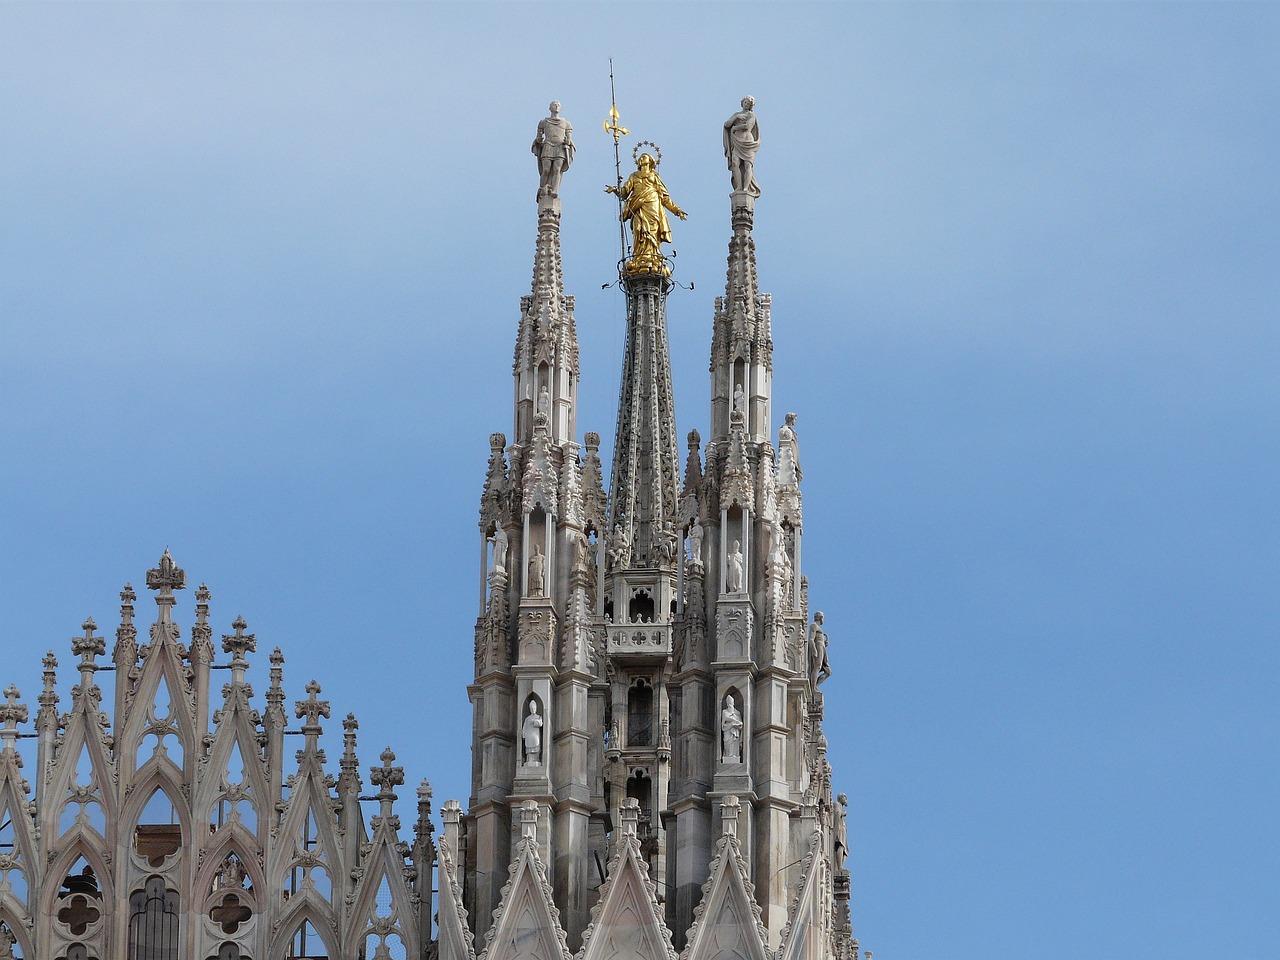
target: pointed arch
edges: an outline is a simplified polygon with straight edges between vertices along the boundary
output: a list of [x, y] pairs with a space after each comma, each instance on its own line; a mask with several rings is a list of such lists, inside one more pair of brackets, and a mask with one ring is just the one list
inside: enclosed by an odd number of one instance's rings
[[267, 883], [265, 872], [256, 857], [249, 855], [248, 851], [253, 849], [254, 839], [243, 830], [239, 834], [233, 832], [221, 832], [216, 836], [212, 846], [207, 848], [201, 865], [195, 876], [193, 887], [197, 897], [206, 897], [212, 888], [214, 878], [229, 854], [234, 854], [244, 866], [246, 874], [259, 901], [260, 909], [265, 907], [271, 888]]
[[107, 866], [107, 857], [100, 840], [80, 830], [62, 839], [67, 844], [49, 863], [39, 899], [38, 911], [39, 915], [47, 916], [53, 913], [60, 895], [64, 890], [61, 879], [69, 876], [71, 869], [82, 859], [91, 868], [101, 894], [105, 912], [110, 915], [115, 898], [115, 891], [112, 875]]
[[[179, 775], [168, 763], [157, 763], [152, 760], [144, 778], [138, 781], [122, 809], [121, 822], [128, 832], [123, 838], [132, 854], [145, 860], [151, 869], [159, 868], [170, 855], [181, 854], [184, 843], [190, 845], [195, 837], [190, 808], [184, 801]], [[174, 823], [143, 823], [144, 816], [157, 810], [155, 803], [158, 794], [168, 803]]]
[[[159, 623], [152, 627], [152, 643], [125, 716], [116, 718], [118, 758], [122, 768], [141, 770], [148, 760], [139, 761], [140, 752], [149, 734], [154, 734], [163, 729], [171, 730], [182, 750], [180, 769], [189, 769], [196, 755], [197, 733], [189, 704], [189, 684], [175, 647], [165, 636], [156, 636]], [[158, 697], [167, 697], [169, 708], [161, 718], [156, 709]]]
[[[258, 743], [258, 728], [239, 690], [232, 687], [220, 716], [206, 760], [202, 762], [201, 781], [196, 791], [196, 807], [216, 831], [224, 830], [228, 822], [238, 821], [258, 838], [264, 838], [270, 825], [270, 786]], [[252, 824], [247, 824], [247, 815], [251, 815]]]
[[21, 918], [21, 914], [15, 912], [6, 906], [0, 904], [0, 924], [7, 928], [12, 936], [14, 945], [20, 951], [19, 956], [24, 960], [35, 960], [34, 943]]
[[[311, 904], [299, 901], [298, 908], [286, 912], [279, 922], [279, 928], [272, 941], [267, 954], [271, 958], [282, 958], [286, 960], [301, 956], [314, 957], [321, 956], [336, 960], [340, 960], [338, 951], [339, 947], [333, 925]], [[296, 936], [308, 924], [325, 952], [317, 954], [309, 943], [307, 954], [301, 954], [293, 951], [292, 946]]]
[[[76, 703], [63, 736], [63, 741], [52, 762], [52, 772], [49, 780], [44, 786], [42, 795], [50, 799], [51, 807], [46, 807], [56, 825], [61, 819], [63, 806], [74, 794], [86, 799], [91, 798], [102, 806], [104, 822], [111, 822], [117, 813], [115, 792], [109, 788], [114, 782], [114, 765], [101, 738], [96, 711], [90, 712], [82, 698]], [[89, 782], [79, 782], [87, 773]]]
[[398, 933], [408, 951], [417, 955], [417, 916], [412, 907], [412, 893], [404, 878], [404, 860], [397, 851], [398, 838], [384, 822], [375, 834], [374, 845], [365, 861], [365, 870], [358, 883], [349, 916], [348, 943], [363, 943], [370, 933], [382, 931]]

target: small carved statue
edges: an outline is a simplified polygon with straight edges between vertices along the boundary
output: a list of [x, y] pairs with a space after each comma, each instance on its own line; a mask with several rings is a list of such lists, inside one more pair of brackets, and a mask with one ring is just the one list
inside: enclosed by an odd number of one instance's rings
[[742, 763], [742, 733], [744, 722], [741, 713], [738, 711], [731, 695], [726, 695], [724, 701], [724, 707], [721, 718], [722, 734], [722, 746], [721, 761], [727, 763]]
[[740, 101], [742, 109], [734, 114], [725, 122], [723, 130], [723, 144], [734, 191], [747, 193], [756, 198], [760, 197], [761, 191], [754, 174], [755, 157], [760, 145], [759, 124], [753, 110], [755, 101], [753, 97], [747, 96]]
[[14, 960], [14, 956], [13, 949], [15, 941], [14, 934], [8, 929], [7, 925], [0, 924], [0, 960]]
[[643, 152], [636, 160], [637, 169], [621, 186], [611, 185], [605, 187], [605, 191], [616, 195], [622, 200], [621, 219], [629, 221], [632, 233], [632, 255], [625, 268], [627, 273], [656, 273], [665, 275], [669, 272], [663, 261], [660, 244], [672, 242], [672, 235], [666, 212], [669, 211], [682, 220], [687, 219], [687, 215], [670, 197], [666, 187], [657, 172], [657, 163], [652, 155]]
[[798, 453], [798, 443], [795, 430], [796, 413], [787, 413], [784, 424], [779, 428], [778, 435], [779, 463], [777, 473], [777, 484], [781, 487], [797, 485], [802, 477]]
[[746, 403], [745, 394], [742, 384], [738, 382], [735, 386], [732, 399], [733, 405], [733, 412], [740, 416], [745, 416]]
[[704, 529], [700, 523], [699, 519], [695, 517], [689, 532], [690, 556], [691, 563], [702, 564], [702, 559]]
[[491, 538], [493, 545], [492, 571], [496, 573], [505, 573], [508, 550], [508, 536], [500, 523], [495, 526], [494, 534]]
[[621, 523], [616, 523], [608, 545], [608, 554], [611, 565], [614, 569], [624, 567], [629, 563], [630, 553], [629, 538]]
[[539, 122], [531, 149], [538, 161], [540, 178], [537, 198], [558, 197], [562, 176], [570, 167], [576, 150], [572, 140], [572, 126], [566, 118], [560, 116], [560, 102], [552, 101], [549, 106], [549, 116]]
[[679, 551], [679, 539], [672, 521], [668, 520], [663, 523], [660, 547], [664, 560], [669, 563], [673, 563]]
[[743, 592], [745, 561], [740, 540], [735, 540], [728, 557], [727, 592], [736, 594]]
[[824, 617], [823, 612], [819, 611], [814, 614], [814, 620], [811, 631], [810, 642], [810, 677], [812, 685], [815, 690], [830, 677], [832, 672], [830, 667], [828, 655], [828, 640], [823, 627]]
[[540, 389], [537, 401], [537, 412], [541, 417], [545, 418], [549, 421], [551, 409], [550, 397], [547, 385], [543, 384]]
[[525, 764], [539, 767], [542, 763], [542, 730], [544, 719], [538, 714], [537, 700], [529, 700], [529, 712], [522, 725], [522, 736], [525, 753]]
[[545, 557], [541, 552], [539, 546], [535, 543], [529, 563], [529, 597], [543, 597], [545, 593]]
[[844, 864], [849, 851], [847, 829], [848, 798], [846, 794], [840, 793], [837, 798], [838, 807], [835, 812], [836, 819], [833, 846], [833, 858], [834, 872], [837, 877], [844, 872]]

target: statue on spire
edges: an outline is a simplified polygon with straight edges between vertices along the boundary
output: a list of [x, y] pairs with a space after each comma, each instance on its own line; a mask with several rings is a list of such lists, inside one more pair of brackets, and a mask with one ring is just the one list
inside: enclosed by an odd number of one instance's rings
[[668, 210], [683, 221], [688, 216], [671, 198], [657, 171], [659, 161], [646, 151], [636, 158], [637, 170], [620, 186], [610, 185], [605, 187], [606, 192], [617, 195], [622, 202], [620, 217], [630, 223], [632, 234], [632, 257], [626, 262], [625, 271], [629, 274], [669, 274], [669, 269], [663, 261], [660, 244], [672, 242], [672, 235], [666, 214]]
[[756, 199], [762, 194], [754, 174], [755, 157], [760, 144], [760, 137], [758, 121], [754, 112], [754, 97], [746, 96], [741, 101], [742, 109], [731, 116], [723, 125], [723, 147], [731, 176], [733, 192], [746, 194]]
[[531, 150], [538, 161], [540, 179], [537, 197], [540, 201], [547, 198], [558, 197], [562, 176], [570, 167], [576, 150], [572, 140], [572, 124], [565, 118], [560, 116], [560, 102], [553, 100], [549, 105], [549, 116], [539, 122]]

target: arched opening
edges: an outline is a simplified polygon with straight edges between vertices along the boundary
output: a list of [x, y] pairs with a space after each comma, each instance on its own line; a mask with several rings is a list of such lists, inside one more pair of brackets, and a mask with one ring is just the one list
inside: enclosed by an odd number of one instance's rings
[[103, 895], [93, 867], [82, 854], [72, 865], [63, 879], [54, 907], [54, 917], [71, 937], [82, 937], [103, 915], [102, 905]]
[[129, 903], [130, 910], [128, 932], [127, 960], [177, 960], [179, 948], [179, 902], [177, 890], [168, 889], [162, 876], [151, 876], [142, 888], [131, 895]]
[[310, 886], [326, 901], [332, 901], [332, 877], [324, 861], [324, 851], [320, 844], [318, 825], [312, 809], [308, 808], [301, 832], [296, 841], [299, 855], [290, 868], [282, 895], [284, 901], [301, 893]]
[[211, 960], [250, 960], [246, 955], [241, 954], [239, 947], [234, 942], [225, 942], [219, 947], [217, 953], [208, 959]]
[[8, 921], [0, 920], [0, 960], [25, 960], [25, 954], [16, 933], [9, 925]]
[[607, 623], [614, 623], [614, 604], [612, 598], [608, 598], [604, 600], [603, 608], [604, 618]]
[[134, 845], [136, 852], [154, 868], [162, 867], [167, 858], [179, 852], [182, 846], [182, 829], [178, 811], [168, 795], [162, 788], [156, 786], [139, 814], [134, 833]]
[[652, 831], [652, 780], [644, 770], [637, 767], [628, 778], [626, 785], [626, 798], [637, 800], [640, 806], [640, 814], [638, 826], [638, 833], [642, 838], [648, 836]]
[[235, 852], [228, 852], [214, 874], [210, 888], [208, 902], [208, 914], [211, 921], [218, 925], [224, 935], [234, 935], [253, 917], [256, 906], [252, 882], [243, 862]]
[[652, 592], [647, 588], [637, 588], [632, 593], [628, 606], [628, 618], [630, 623], [653, 623], [655, 618], [655, 604]]
[[291, 938], [284, 960], [329, 960], [329, 950], [310, 920], [304, 919]]
[[358, 960], [407, 960], [407, 952], [401, 936], [396, 932], [391, 932], [384, 935], [373, 933], [367, 935], [358, 955]]
[[168, 759], [181, 769], [184, 762], [184, 750], [177, 728], [170, 690], [165, 676], [161, 673], [154, 697], [145, 714], [144, 738], [136, 755], [135, 768], [139, 768], [153, 757]]
[[651, 746], [653, 742], [653, 713], [654, 691], [650, 682], [644, 678], [637, 678], [628, 691], [627, 740], [628, 746]]

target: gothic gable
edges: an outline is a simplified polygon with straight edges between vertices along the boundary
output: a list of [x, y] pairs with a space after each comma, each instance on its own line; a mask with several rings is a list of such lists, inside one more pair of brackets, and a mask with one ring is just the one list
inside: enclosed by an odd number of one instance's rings
[[601, 890], [600, 898], [592, 913], [592, 922], [584, 934], [583, 945], [576, 960], [677, 960], [668, 931], [662, 919], [662, 908], [657, 901], [636, 833], [636, 825], [640, 810], [638, 800], [628, 797], [621, 810], [622, 830], [619, 853], [610, 861], [607, 880]]
[[533, 801], [527, 801], [521, 811], [523, 835], [516, 845], [516, 854], [510, 868], [510, 880], [502, 890], [499, 907], [495, 910], [487, 947], [479, 960], [571, 960], [566, 941], [545, 869], [537, 852], [536, 830], [537, 804]]
[[708, 879], [703, 887], [703, 898], [695, 912], [687, 943], [680, 960], [773, 960], [765, 946], [766, 936], [745, 860], [742, 855], [736, 833], [739, 803], [737, 797], [729, 796], [722, 801], [722, 816], [725, 832], [717, 843]]

